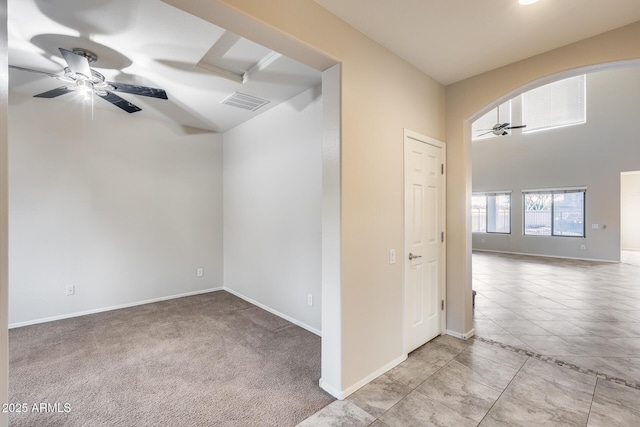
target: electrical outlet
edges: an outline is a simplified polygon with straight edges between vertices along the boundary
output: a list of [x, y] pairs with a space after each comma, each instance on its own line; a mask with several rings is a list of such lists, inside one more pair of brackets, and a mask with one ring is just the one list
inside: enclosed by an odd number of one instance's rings
[[73, 285], [68, 285], [66, 288], [66, 296], [71, 296], [75, 295], [75, 286]]
[[202, 268], [198, 268], [196, 273], [197, 277], [203, 277], [204, 275], [204, 269]]
[[581, 250], [586, 250], [586, 245], [581, 245]]
[[396, 262], [396, 250], [394, 249], [390, 249], [389, 256], [389, 264], [395, 264]]
[[308, 301], [307, 301], [309, 306], [313, 306], [313, 296], [312, 294], [308, 294]]

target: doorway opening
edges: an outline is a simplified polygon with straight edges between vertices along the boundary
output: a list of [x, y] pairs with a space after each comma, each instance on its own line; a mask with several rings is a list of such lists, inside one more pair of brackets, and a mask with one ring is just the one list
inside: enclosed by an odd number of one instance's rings
[[640, 171], [631, 171], [627, 172], [622, 172], [620, 178], [620, 208], [621, 218], [620, 222], [621, 250], [620, 260], [623, 263], [640, 266], [640, 223], [638, 219], [640, 212]]

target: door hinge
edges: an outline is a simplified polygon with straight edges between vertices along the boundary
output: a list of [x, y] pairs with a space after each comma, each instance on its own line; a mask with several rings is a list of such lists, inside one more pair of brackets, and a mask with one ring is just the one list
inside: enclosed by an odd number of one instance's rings
[[444, 242], [444, 232], [441, 232], [441, 242]]
[[441, 300], [441, 310], [444, 310], [444, 300]]
[[444, 164], [441, 164], [441, 174], [444, 175]]

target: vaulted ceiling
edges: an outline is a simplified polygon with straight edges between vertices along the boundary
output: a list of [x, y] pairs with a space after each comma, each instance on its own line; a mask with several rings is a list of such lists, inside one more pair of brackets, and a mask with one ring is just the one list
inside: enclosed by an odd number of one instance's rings
[[[157, 0], [8, 0], [9, 64], [62, 75], [66, 64], [58, 49], [84, 48], [92, 51], [99, 59], [90, 65], [109, 81], [166, 89], [169, 100], [119, 93], [121, 97], [140, 107], [142, 111], [133, 114], [174, 122], [185, 127], [223, 132], [273, 107], [321, 81], [319, 72], [241, 37]], [[47, 76], [10, 69], [10, 92], [31, 96], [59, 87], [65, 83]], [[236, 91], [268, 101], [263, 107], [253, 111], [220, 103]], [[78, 101], [77, 93], [68, 93], [51, 99], [37, 99], [56, 108]], [[93, 106], [121, 111], [104, 100], [94, 97]]]
[[[395, 53], [442, 84], [447, 85], [490, 70], [617, 28], [640, 20], [640, 0], [540, 0], [534, 4], [524, 6], [512, 0], [314, 0], [371, 38]], [[638, 43], [635, 39], [628, 43]]]

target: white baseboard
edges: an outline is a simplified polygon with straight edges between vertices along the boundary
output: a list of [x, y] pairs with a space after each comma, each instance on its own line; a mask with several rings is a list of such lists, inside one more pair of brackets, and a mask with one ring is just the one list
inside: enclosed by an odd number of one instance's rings
[[339, 400], [343, 400], [353, 393], [377, 378], [395, 367], [407, 359], [407, 355], [403, 355], [385, 365], [346, 389], [341, 391], [333, 388], [326, 384], [320, 378], [319, 384], [321, 388]]
[[296, 325], [318, 336], [322, 337], [321, 331], [314, 328], [273, 309], [248, 297], [238, 292], [225, 287], [222, 289], [250, 303], [263, 309]]
[[552, 258], [565, 259], [576, 260], [591, 261], [602, 262], [615, 263], [619, 263], [619, 261], [593, 258], [575, 257], [562, 256], [556, 255], [542, 254], [526, 253], [520, 252], [504, 251], [484, 249], [473, 248], [472, 251], [475, 252], [482, 252], [495, 253], [508, 254], [529, 256], [538, 257]]
[[9, 324], [8, 327], [10, 329], [37, 324], [66, 319], [92, 314], [137, 306], [152, 303], [196, 295], [224, 290], [223, 286], [217, 288], [213, 288], [162, 297], [141, 301], [113, 306], [105, 307], [79, 312], [72, 313], [28, 321]]
[[323, 382], [323, 378], [320, 378], [319, 383], [319, 387], [334, 397], [339, 400], [344, 400], [343, 393], [336, 389]]
[[474, 329], [472, 328], [471, 330], [463, 334], [455, 331], [449, 330], [446, 331], [446, 334], [460, 339], [467, 340], [468, 340], [475, 335]]
[[78, 312], [71, 313], [55, 316], [14, 323], [8, 325], [9, 329], [38, 324], [93, 314], [152, 303], [218, 291], [224, 290], [246, 301], [267, 311], [292, 323], [320, 337], [322, 332], [314, 328], [288, 316], [262, 304], [231, 289], [224, 287], [218, 287], [203, 290], [173, 295], [118, 305], [114, 306], [104, 307]]

